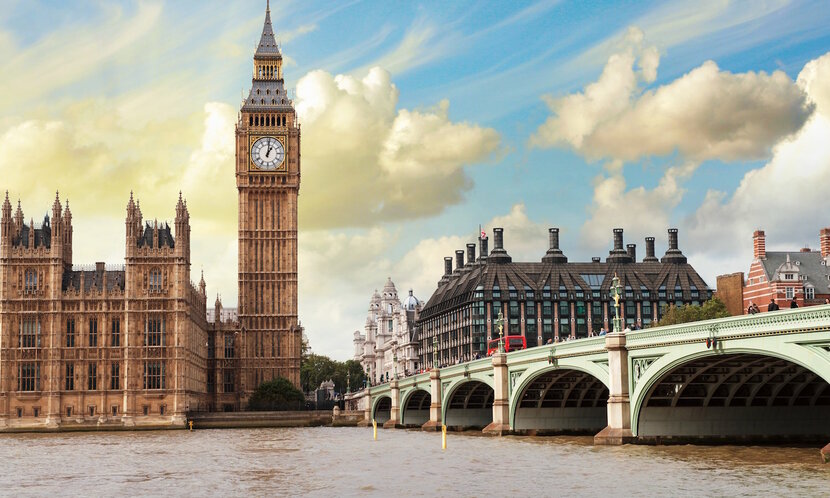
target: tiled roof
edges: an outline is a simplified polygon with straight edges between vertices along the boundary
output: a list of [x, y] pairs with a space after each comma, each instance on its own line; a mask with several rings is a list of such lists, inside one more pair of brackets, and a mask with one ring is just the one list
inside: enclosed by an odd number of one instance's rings
[[[558, 293], [562, 287], [569, 294], [580, 290], [587, 293], [597, 290], [602, 293], [605, 301], [615, 274], [620, 278], [620, 286], [629, 286], [636, 296], [644, 288], [651, 292], [652, 299], [657, 299], [657, 293], [663, 285], [668, 293], [673, 293], [677, 284], [682, 290], [684, 300], [691, 301], [691, 291], [695, 289], [702, 293], [701, 300], [706, 298], [705, 293], [709, 287], [689, 263], [666, 263], [652, 262], [622, 263], [612, 262], [564, 263], [556, 264], [540, 262], [494, 263], [488, 260], [484, 265], [479, 262], [466, 266], [460, 274], [441, 284], [427, 302], [420, 315], [421, 320], [464, 304], [473, 300], [473, 293], [479, 286], [490, 300], [494, 286], [498, 284], [502, 300], [510, 300], [509, 294], [511, 285], [516, 290], [520, 299], [524, 299], [525, 286], [536, 293], [536, 299], [542, 299], [542, 292], [545, 286], [549, 286], [551, 293]], [[590, 275], [595, 275], [593, 286], [585, 279]]]
[[62, 290], [67, 291], [70, 287], [76, 290], [80, 290], [81, 282], [81, 277], [83, 274], [84, 286], [84, 292], [89, 292], [93, 287], [99, 290], [103, 290], [104, 280], [104, 275], [106, 274], [107, 291], [119, 290], [124, 292], [125, 286], [125, 272], [123, 271], [71, 270], [63, 273]]
[[807, 277], [800, 282], [812, 284], [820, 293], [826, 293], [830, 285], [829, 272], [824, 259], [819, 251], [801, 252], [767, 252], [766, 253], [766, 259], [761, 260], [766, 276], [769, 281], [784, 281], [778, 273], [787, 262], [788, 255], [793, 268], [797, 269], [799, 277]]

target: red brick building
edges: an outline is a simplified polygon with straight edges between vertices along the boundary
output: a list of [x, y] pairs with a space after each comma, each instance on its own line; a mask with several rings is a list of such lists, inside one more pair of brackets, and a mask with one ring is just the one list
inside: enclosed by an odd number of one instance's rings
[[830, 260], [830, 228], [825, 228], [820, 231], [820, 252], [805, 248], [798, 251], [766, 251], [765, 232], [758, 230], [753, 235], [754, 256], [742, 291], [742, 301], [744, 312], [751, 303], [755, 303], [762, 311], [766, 311], [770, 301], [774, 299], [781, 308], [789, 308], [793, 298], [801, 306], [823, 304], [826, 298], [830, 298], [830, 272], [827, 265]]

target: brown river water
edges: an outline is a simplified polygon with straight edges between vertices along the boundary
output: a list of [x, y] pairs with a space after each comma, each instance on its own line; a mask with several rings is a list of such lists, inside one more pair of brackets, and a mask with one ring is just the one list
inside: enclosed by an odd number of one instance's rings
[[287, 429], [257, 429], [0, 435], [0, 496], [300, 496], [594, 496], [830, 496], [830, 465], [821, 465], [818, 448], [735, 446], [652, 446], [592, 447], [590, 437], [486, 437], [481, 435], [449, 433], [447, 450], [441, 451], [441, 434], [404, 430], [378, 430], [378, 441], [373, 441], [371, 428], [295, 428]]

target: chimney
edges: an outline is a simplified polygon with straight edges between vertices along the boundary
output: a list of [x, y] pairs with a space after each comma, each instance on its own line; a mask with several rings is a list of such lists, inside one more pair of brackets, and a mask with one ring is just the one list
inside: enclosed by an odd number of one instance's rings
[[674, 228], [670, 228], [668, 231], [668, 244], [669, 246], [664, 256], [660, 261], [664, 263], [670, 263], [683, 264], [687, 263], [687, 259], [678, 248], [678, 229]]
[[614, 244], [613, 250], [609, 251], [609, 255], [606, 259], [607, 262], [612, 263], [625, 263], [632, 262], [629, 253], [624, 249], [623, 240], [623, 228], [613, 228]]
[[466, 245], [467, 251], [467, 265], [469, 266], [473, 265], [476, 259], [475, 254], [476, 245], [473, 243], [471, 243]]
[[549, 228], [549, 249], [554, 250], [559, 250], [559, 228]]
[[459, 270], [463, 269], [464, 265], [464, 251], [462, 250], [458, 250], [455, 252], [456, 258], [456, 270]]
[[655, 255], [655, 237], [645, 237], [646, 247], [646, 256], [643, 261], [646, 262], [657, 262], [658, 260]]
[[503, 228], [493, 228], [494, 236], [494, 247], [489, 256], [488, 260], [495, 263], [508, 263], [512, 262], [512, 258], [507, 253], [503, 246]]
[[549, 248], [542, 260], [543, 263], [566, 263], [568, 258], [564, 255], [559, 246], [559, 228], [549, 228]]
[[99, 273], [103, 273], [105, 270], [105, 263], [103, 262], [96, 262], [96, 272]]
[[[765, 240], [765, 232], [761, 230], [756, 230], [753, 235], [754, 259], [759, 260], [766, 259]], [[822, 254], [824, 251], [822, 245]]]
[[479, 261], [484, 262], [487, 258], [488, 253], [489, 255], [488, 244], [488, 239], [485, 237], [479, 237], [480, 244]]
[[820, 234], [820, 249], [822, 257], [826, 258], [830, 257], [830, 227], [821, 229]]
[[631, 258], [632, 262], [636, 262], [636, 244], [627, 244], [626, 249], [627, 247], [627, 253], [630, 258]]
[[444, 265], [445, 269], [444, 271], [444, 275], [447, 276], [452, 274], [452, 257], [445, 257], [444, 260]]
[[678, 250], [678, 229], [674, 228], [668, 229], [668, 238], [669, 250]]
[[616, 228], [613, 230], [614, 238], [614, 251], [619, 251], [623, 250], [623, 228]]

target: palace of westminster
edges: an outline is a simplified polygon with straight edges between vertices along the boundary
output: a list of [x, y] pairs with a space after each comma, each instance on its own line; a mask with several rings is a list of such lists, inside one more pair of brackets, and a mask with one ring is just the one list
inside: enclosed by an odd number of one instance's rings
[[264, 26], [253, 60], [252, 88], [241, 108], [236, 129], [235, 173], [239, 208], [238, 310], [223, 310], [218, 299], [208, 314], [205, 280], [193, 285], [191, 278], [189, 211], [180, 195], [172, 225], [145, 222], [138, 202], [131, 194], [126, 208], [124, 265], [112, 266], [101, 263], [88, 267], [73, 265], [73, 230], [71, 209], [56, 196], [52, 209], [39, 226], [26, 221], [19, 201], [14, 214], [7, 192], [0, 217], [0, 430], [31, 427], [183, 425], [188, 411], [227, 411], [243, 409], [251, 393], [260, 383], [281, 375], [299, 387], [302, 332], [297, 315], [297, 199], [300, 181], [300, 130], [293, 105], [286, 93], [282, 71], [282, 57], [271, 26], [270, 9], [266, 9]]

